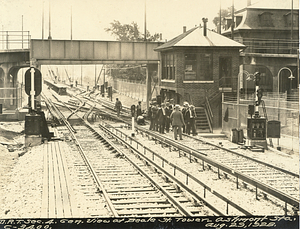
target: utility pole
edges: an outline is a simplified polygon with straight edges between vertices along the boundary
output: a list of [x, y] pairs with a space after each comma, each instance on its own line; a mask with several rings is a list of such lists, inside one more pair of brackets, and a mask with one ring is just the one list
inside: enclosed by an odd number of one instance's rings
[[43, 0], [43, 4], [42, 17], [42, 41], [44, 38], [44, 2]]
[[71, 7], [71, 41], [72, 39], [72, 5]]
[[22, 17], [22, 49], [24, 48], [23, 44], [24, 46], [23, 41], [23, 14]]
[[48, 39], [51, 40], [52, 39], [51, 34], [51, 8], [50, 1], [52, 0], [49, 0], [49, 34]]
[[96, 87], [96, 83], [97, 85], [96, 79], [97, 69], [95, 64], [95, 89]]
[[82, 85], [82, 64], [81, 66], [81, 87]]
[[291, 0], [291, 40], [293, 40], [293, 0]]
[[2, 47], [4, 50], [4, 42], [5, 44], [4, 39], [4, 26], [2, 24]]
[[222, 19], [221, 12], [221, 0], [220, 1], [220, 5], [219, 18], [219, 34], [221, 34], [221, 26], [222, 28], [221, 24], [222, 20], [221, 17]]
[[231, 39], [234, 40], [234, 0], [232, 0], [232, 17], [231, 32]]
[[106, 70], [105, 72], [106, 68], [106, 64], [104, 67], [104, 72], [103, 83], [105, 86], [105, 76]]
[[145, 12], [144, 25], [144, 39], [145, 43], [147, 39], [146, 36], [147, 32], [146, 25], [146, 0], [145, 1]]
[[299, 47], [297, 50], [297, 87], [299, 91]]

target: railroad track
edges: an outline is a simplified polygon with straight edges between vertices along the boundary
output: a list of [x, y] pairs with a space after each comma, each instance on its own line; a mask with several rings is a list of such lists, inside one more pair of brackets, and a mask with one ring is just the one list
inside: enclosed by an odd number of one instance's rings
[[[206, 147], [209, 146], [205, 151], [207, 156], [220, 163], [233, 169], [233, 170], [254, 178], [264, 183], [269, 185], [277, 190], [279, 190], [284, 193], [293, 198], [299, 202], [299, 174], [294, 173], [289, 171], [255, 159], [234, 151], [225, 148], [216, 144], [210, 143], [202, 139], [197, 138], [190, 136], [191, 139], [195, 140], [195, 143], [189, 143], [190, 146], [195, 148], [199, 147], [200, 142], [200, 147], [206, 145]], [[200, 150], [200, 152], [204, 152], [204, 150]]]
[[[227, 149], [214, 145], [205, 153], [195, 150], [197, 148], [188, 140], [184, 140], [180, 143], [169, 138], [164, 135], [161, 135], [157, 133], [139, 128], [138, 132], [143, 136], [154, 140], [157, 144], [158, 141], [166, 150], [161, 153], [165, 155], [170, 151], [179, 151], [183, 155], [187, 157], [190, 162], [197, 162], [204, 170], [214, 168], [219, 180], [223, 176], [227, 178], [231, 177], [232, 181], [236, 183], [236, 189], [252, 186], [251, 190], [254, 190], [256, 199], [260, 199], [262, 194], [264, 199], [273, 198], [283, 201], [282, 205], [286, 215], [289, 210], [290, 214], [294, 214], [293, 212], [297, 213], [298, 209], [298, 202], [297, 198], [287, 194], [276, 187], [266, 184], [267, 181], [264, 178], [272, 179], [269, 175], [265, 175], [270, 171], [274, 171], [269, 173], [273, 175], [273, 179], [277, 179], [278, 178], [277, 174], [279, 173], [287, 179], [294, 181], [294, 188], [297, 189], [297, 175], [271, 165], [269, 166], [265, 163], [260, 163], [256, 159], [249, 162], [245, 161], [249, 159], [236, 154]], [[220, 154], [222, 158], [228, 158], [232, 154], [239, 157], [239, 162], [234, 158], [230, 160], [226, 160], [232, 163], [236, 161], [237, 167], [230, 167], [230, 165], [225, 165], [216, 158], [212, 158], [208, 155], [211, 153], [216, 154]], [[260, 176], [251, 177], [241, 172], [236, 168], [246, 168], [245, 163], [246, 165], [251, 164]], [[113, 130], [117, 132], [122, 132], [122, 129], [118, 128]], [[202, 148], [204, 145], [207, 149], [207, 143], [202, 143]], [[120, 136], [125, 136], [125, 133], [119, 133]], [[129, 123], [127, 129], [131, 129]], [[244, 164], [244, 166], [240, 166], [239, 163]], [[253, 163], [257, 163], [257, 165], [253, 165]], [[112, 125], [110, 129], [113, 129]], [[130, 131], [126, 132], [130, 134]], [[122, 138], [128, 138], [127, 136]], [[133, 138], [132, 141], [136, 141]]]
[[[156, 172], [157, 170], [144, 161], [139, 159], [127, 146], [117, 145], [111, 137], [107, 137], [105, 132], [100, 133], [92, 128], [88, 122], [83, 120], [84, 126], [76, 126], [76, 132], [70, 130], [68, 124], [69, 133], [80, 151], [85, 163], [92, 175], [100, 195], [106, 200], [111, 216], [115, 217], [152, 216], [198, 216], [205, 215], [207, 211], [206, 207], [198, 202], [186, 192], [182, 191], [176, 183]], [[104, 147], [108, 148], [99, 153], [99, 149]], [[92, 190], [93, 197], [96, 190]], [[91, 140], [96, 138], [98, 141]]]
[[[225, 176], [229, 175], [235, 178], [237, 188], [239, 188], [239, 181], [242, 181], [243, 185], [250, 185], [255, 187], [256, 199], [258, 199], [258, 190], [262, 190], [265, 195], [269, 195], [279, 199], [284, 202], [285, 208], [285, 214], [287, 214], [287, 205], [291, 205], [295, 212], [299, 212], [299, 174], [297, 174], [292, 172], [270, 164], [247, 156], [208, 141], [204, 139], [186, 135], [187, 140], [182, 141], [183, 146], [178, 148], [183, 149], [187, 154], [190, 157], [194, 156], [195, 159], [207, 163], [210, 167], [214, 167], [217, 171], [219, 178], [221, 171]], [[156, 138], [160, 139], [166, 142], [165, 137], [161, 138], [159, 134], [155, 133]], [[171, 139], [170, 141], [175, 143], [176, 146], [178, 143]], [[146, 133], [150, 133], [147, 129]], [[208, 148], [205, 150], [201, 149], [203, 148]]]
[[[90, 171], [92, 172], [100, 194], [104, 196], [109, 207], [111, 216], [116, 217], [159, 216], [197, 216], [204, 214], [202, 207], [194, 206], [194, 203], [185, 196], [182, 191], [178, 191], [173, 182], [167, 182], [157, 173], [152, 171], [150, 167], [145, 163], [137, 158], [124, 147], [116, 145], [113, 140], [94, 130], [87, 124], [86, 126], [77, 127], [78, 133], [75, 134], [78, 146], [82, 148], [82, 153], [88, 166]], [[92, 140], [96, 137], [98, 141]], [[106, 147], [105, 151], [102, 147]], [[98, 152], [101, 148], [101, 153]]]
[[[264, 195], [270, 195], [279, 199], [285, 203], [285, 214], [287, 214], [288, 208], [288, 204], [292, 206], [297, 212], [298, 208], [299, 198], [298, 175], [274, 166], [258, 161], [222, 147], [208, 142], [204, 140], [189, 136], [189, 141], [184, 140], [182, 144], [176, 142], [171, 139], [154, 132], [138, 127], [136, 130], [145, 134], [166, 145], [171, 149], [172, 147], [175, 149], [180, 150], [192, 160], [201, 161], [204, 169], [204, 162], [209, 168], [213, 167], [217, 169], [219, 178], [222, 172], [226, 177], [229, 175], [235, 178], [237, 189], [241, 184], [254, 186], [257, 200], [259, 190], [263, 191]], [[206, 150], [195, 150], [200, 148], [206, 148]], [[127, 122], [128, 127], [130, 127], [131, 123]]]

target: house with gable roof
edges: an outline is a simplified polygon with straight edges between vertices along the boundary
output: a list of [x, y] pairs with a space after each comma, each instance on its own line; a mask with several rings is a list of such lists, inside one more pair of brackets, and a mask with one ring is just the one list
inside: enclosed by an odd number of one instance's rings
[[[204, 25], [195, 27], [187, 31], [184, 29], [183, 33], [153, 50], [160, 52], [160, 85], [161, 91], [160, 93], [162, 101], [169, 99], [174, 99], [175, 103], [180, 104], [186, 101], [193, 105], [200, 111], [206, 114], [210, 126], [213, 122], [215, 127], [220, 127], [222, 123], [222, 113], [221, 92], [233, 93], [237, 91], [237, 78], [239, 73], [240, 59], [240, 53], [246, 46], [208, 29], [206, 25], [208, 19], [203, 19]], [[208, 127], [199, 125], [198, 128], [204, 129]], [[197, 124], [201, 124], [200, 119]]]

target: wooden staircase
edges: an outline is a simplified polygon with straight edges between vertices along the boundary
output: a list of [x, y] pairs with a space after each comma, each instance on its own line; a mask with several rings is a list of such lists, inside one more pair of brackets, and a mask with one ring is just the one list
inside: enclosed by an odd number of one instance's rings
[[195, 119], [196, 125], [196, 129], [201, 132], [211, 132], [206, 112], [204, 107], [196, 107], [195, 109], [197, 117]]

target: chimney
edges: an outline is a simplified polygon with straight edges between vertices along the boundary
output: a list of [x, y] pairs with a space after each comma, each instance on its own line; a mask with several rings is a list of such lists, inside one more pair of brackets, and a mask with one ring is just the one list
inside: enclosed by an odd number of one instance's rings
[[160, 40], [161, 42], [162, 40], [162, 33], [159, 34]]
[[247, 6], [250, 6], [251, 4], [251, 0], [247, 0]]
[[186, 26], [183, 26], [183, 33], [187, 32], [186, 31]]
[[206, 18], [202, 18], [202, 20], [204, 24], [203, 31], [203, 35], [206, 36], [207, 36], [207, 23], [208, 19]]

